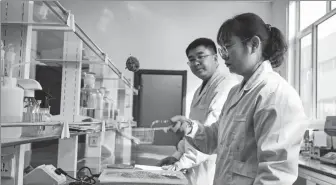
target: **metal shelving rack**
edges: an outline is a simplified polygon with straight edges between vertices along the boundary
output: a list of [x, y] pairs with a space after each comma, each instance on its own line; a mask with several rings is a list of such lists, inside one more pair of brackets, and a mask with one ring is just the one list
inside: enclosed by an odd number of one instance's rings
[[[32, 61], [37, 62], [41, 64], [53, 66], [57, 65], [62, 67], [61, 113], [59, 122], [31, 123], [2, 123], [2, 127], [27, 127], [40, 125], [45, 126], [64, 126], [65, 123], [73, 124], [74, 123], [78, 124], [80, 93], [80, 85], [83, 65], [89, 65], [90, 71], [96, 72], [98, 76], [99, 85], [106, 85], [113, 89], [114, 97], [116, 101], [128, 101], [126, 100], [118, 100], [117, 92], [120, 88], [124, 89], [128, 94], [137, 95], [138, 91], [133, 86], [132, 82], [123, 75], [123, 74], [101, 49], [95, 44], [75, 22], [74, 15], [63, 7], [59, 2], [53, 1], [18, 1], [6, 0], [1, 2], [1, 38], [4, 42], [5, 46], [10, 43], [15, 45], [16, 63], [20, 63]], [[27, 150], [23, 144], [39, 141], [55, 139], [59, 139], [58, 156], [58, 162], [57, 166], [75, 176], [77, 169], [77, 161], [78, 135], [84, 134], [96, 136], [99, 140], [105, 130], [105, 121], [102, 120], [99, 124], [101, 124], [101, 132], [93, 133], [71, 133], [69, 138], [62, 138], [58, 135], [27, 138], [7, 139], [1, 139], [1, 149], [2, 155], [10, 153], [14, 155], [14, 165], [13, 169], [15, 174], [13, 179], [4, 181], [0, 184], [14, 184], [19, 185], [23, 184], [23, 175], [24, 153]], [[35, 64], [25, 65], [13, 71], [13, 77], [20, 78], [34, 78]], [[92, 147], [90, 152], [101, 156], [101, 146], [96, 147]], [[43, 37], [43, 33], [52, 33], [56, 35], [55, 38]], [[48, 48], [41, 48], [37, 43], [41, 44], [42, 40]], [[122, 124], [133, 122], [128, 118]], [[132, 96], [129, 96], [129, 102], [132, 102]], [[111, 85], [110, 81], [115, 82]], [[51, 40], [56, 38], [60, 40]]]

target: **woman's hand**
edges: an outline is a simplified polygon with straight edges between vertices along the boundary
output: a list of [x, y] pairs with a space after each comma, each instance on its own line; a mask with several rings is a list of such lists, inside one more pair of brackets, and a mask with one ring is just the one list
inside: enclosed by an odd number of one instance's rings
[[172, 117], [170, 120], [174, 123], [175, 123], [171, 128], [170, 130], [176, 133], [176, 132], [181, 131], [183, 131], [185, 135], [189, 134], [191, 132], [192, 128], [192, 123], [189, 119], [184, 116], [180, 115], [179, 115]]
[[163, 171], [164, 170], [175, 171], [180, 171], [181, 169], [177, 166], [179, 165], [173, 164], [171, 165], [162, 166]]
[[178, 161], [178, 159], [174, 158], [176, 157], [170, 156], [168, 157], [167, 157], [161, 160], [157, 165], [158, 166], [162, 166], [160, 167], [165, 166], [171, 165]]

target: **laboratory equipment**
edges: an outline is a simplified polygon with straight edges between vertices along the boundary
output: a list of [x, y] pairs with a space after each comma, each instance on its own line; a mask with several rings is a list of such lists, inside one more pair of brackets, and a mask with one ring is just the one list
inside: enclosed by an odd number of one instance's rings
[[50, 100], [54, 99], [51, 94], [48, 93], [42, 90], [39, 90], [35, 91], [35, 97], [40, 98], [38, 99], [42, 101], [40, 105], [40, 110], [39, 108], [41, 115], [42, 113], [42, 122], [49, 121], [51, 121], [52, 114], [51, 116], [50, 111]]
[[23, 180], [23, 184], [26, 185], [62, 185], [66, 184], [66, 177], [62, 174], [58, 175], [55, 171], [57, 169], [52, 165], [41, 165], [39, 166], [24, 176]]
[[7, 76], [12, 77], [13, 70], [12, 66], [15, 61], [16, 56], [15, 49], [13, 44], [9, 44], [7, 48], [8, 48], [6, 52], [5, 53], [4, 72], [4, 76]]
[[131, 169], [120, 169], [106, 168], [108, 169], [104, 169], [98, 179], [101, 184], [108, 184], [112, 185], [123, 184], [158, 184], [165, 185], [163, 184], [178, 185], [187, 185], [188, 181], [181, 171], [176, 171], [154, 170]]
[[322, 149], [327, 147], [327, 137], [326, 133], [322, 130], [315, 129], [312, 133], [312, 140], [310, 148], [310, 157], [313, 159], [317, 159], [319, 160], [321, 155], [320, 152]]
[[[38, 62], [25, 62], [14, 64], [16, 56], [13, 44], [9, 44], [8, 49], [5, 54], [4, 69], [5, 70], [4, 75], [1, 79], [1, 95], [0, 93], [1, 100], [1, 114], [0, 121], [3, 123], [13, 123], [22, 122], [23, 112], [23, 105], [24, 91], [22, 85], [25, 83], [33, 83], [34, 80], [30, 79], [26, 79], [18, 80], [12, 76], [14, 68], [19, 67], [26, 64], [33, 64], [31, 63], [41, 64]], [[8, 127], [1, 129], [1, 134], [2, 138], [16, 138], [21, 136], [22, 131], [21, 127]], [[17, 86], [20, 85], [21, 89]]]
[[151, 127], [152, 127], [156, 124], [161, 123], [169, 125], [170, 125], [174, 124], [169, 120], [156, 120], [152, 122]]
[[24, 91], [23, 89], [18, 87], [17, 84], [17, 80], [16, 78], [8, 77], [3, 77], [1, 80], [1, 122], [4, 123], [18, 122], [22, 122], [23, 102]]
[[334, 138], [336, 135], [336, 116], [327, 116], [326, 119], [324, 130], [327, 135], [328, 133], [331, 143], [330, 147], [329, 147], [324, 151], [326, 152], [321, 153], [321, 157], [320, 158], [321, 162], [329, 163], [330, 164], [336, 164], [336, 149], [334, 146]]
[[31, 79], [18, 79], [18, 85], [24, 89], [24, 98], [23, 102], [24, 102], [23, 108], [24, 106], [23, 115], [23, 122], [40, 122], [38, 114], [38, 110], [40, 106], [38, 102], [36, 100], [34, 96], [35, 89], [36, 90], [42, 90], [40, 83], [35, 80]]
[[307, 129], [304, 134], [304, 138], [301, 144], [300, 153], [303, 152], [309, 152], [310, 150], [310, 148], [313, 142], [313, 129]]
[[327, 115], [324, 129], [325, 133], [326, 133], [330, 136], [336, 136], [336, 116], [328, 116]]
[[109, 90], [105, 90], [104, 100], [103, 113], [103, 118], [104, 120], [108, 120], [112, 118], [113, 113], [112, 112], [113, 108], [112, 105], [113, 107], [112, 100], [110, 98], [110, 92]]
[[5, 53], [3, 41], [1, 39], [1, 61], [0, 62], [1, 66], [0, 70], [1, 68], [1, 73], [0, 74], [1, 76], [5, 76], [5, 63], [4, 65], [5, 61]]
[[95, 113], [95, 118], [97, 119], [101, 119], [99, 120], [103, 119], [104, 103], [105, 89], [106, 88], [102, 87], [97, 91], [97, 97], [96, 95], [97, 101]]
[[[3, 76], [1, 79], [1, 120], [2, 123], [7, 122], [7, 123], [16, 122], [22, 122], [22, 112], [23, 96], [24, 90], [18, 87], [17, 86], [17, 79], [11, 76], [13, 68], [11, 67], [13, 62], [15, 61], [15, 55], [14, 48], [13, 44], [9, 44], [6, 52], [4, 52], [3, 47], [3, 43], [1, 43], [1, 61], [3, 64]], [[7, 132], [1, 130], [4, 135], [0, 135], [3, 137], [5, 136], [9, 136], [12, 134], [5, 134], [9, 132]], [[21, 130], [16, 130], [21, 134]]]
[[93, 74], [83, 74], [85, 75], [84, 80], [84, 86], [81, 91], [80, 96], [80, 101], [81, 115], [86, 116], [88, 116], [94, 118], [95, 116], [95, 110], [97, 106], [97, 91], [98, 90], [94, 89], [95, 83], [95, 78]]

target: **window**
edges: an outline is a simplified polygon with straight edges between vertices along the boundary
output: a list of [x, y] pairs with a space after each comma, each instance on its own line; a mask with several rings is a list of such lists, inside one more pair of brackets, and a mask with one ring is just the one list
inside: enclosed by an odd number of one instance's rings
[[289, 26], [289, 40], [291, 40], [295, 37], [296, 29], [295, 22], [296, 24], [296, 4], [298, 4], [294, 2], [290, 2], [289, 9], [289, 18], [288, 22]]
[[331, 4], [331, 9], [335, 9], [336, 7], [336, 1], [332, 1]]
[[304, 29], [326, 14], [327, 8], [327, 2], [325, 1], [300, 1], [300, 30], [302, 30]]
[[336, 74], [336, 68], [335, 63], [336, 57], [335, 48], [331, 46], [336, 42], [336, 15], [333, 16], [321, 23], [317, 28], [317, 89], [317, 119], [325, 119], [326, 116], [335, 115], [336, 113], [336, 88], [335, 84]]
[[308, 117], [312, 117], [313, 115], [313, 81], [312, 72], [313, 68], [312, 61], [312, 34], [309, 34], [305, 36], [300, 40], [300, 95], [304, 106], [305, 112]]
[[336, 1], [316, 1], [294, 1], [290, 2], [289, 7], [288, 26], [289, 24], [288, 34], [289, 48], [291, 48], [288, 55], [289, 63], [293, 63], [289, 72], [292, 74], [292, 78], [288, 78], [299, 92], [301, 97], [306, 114], [313, 119], [325, 119], [327, 116], [336, 115], [336, 88], [335, 84], [336, 74], [336, 53], [333, 45], [336, 43]]

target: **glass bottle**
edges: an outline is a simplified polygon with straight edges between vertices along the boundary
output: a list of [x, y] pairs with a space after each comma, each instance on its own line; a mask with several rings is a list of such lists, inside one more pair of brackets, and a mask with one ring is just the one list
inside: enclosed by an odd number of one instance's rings
[[80, 100], [81, 115], [85, 116], [94, 117], [95, 113], [95, 109], [97, 104], [97, 90], [94, 89], [95, 83], [95, 78], [93, 74], [85, 74], [84, 82], [84, 86], [81, 91]]

